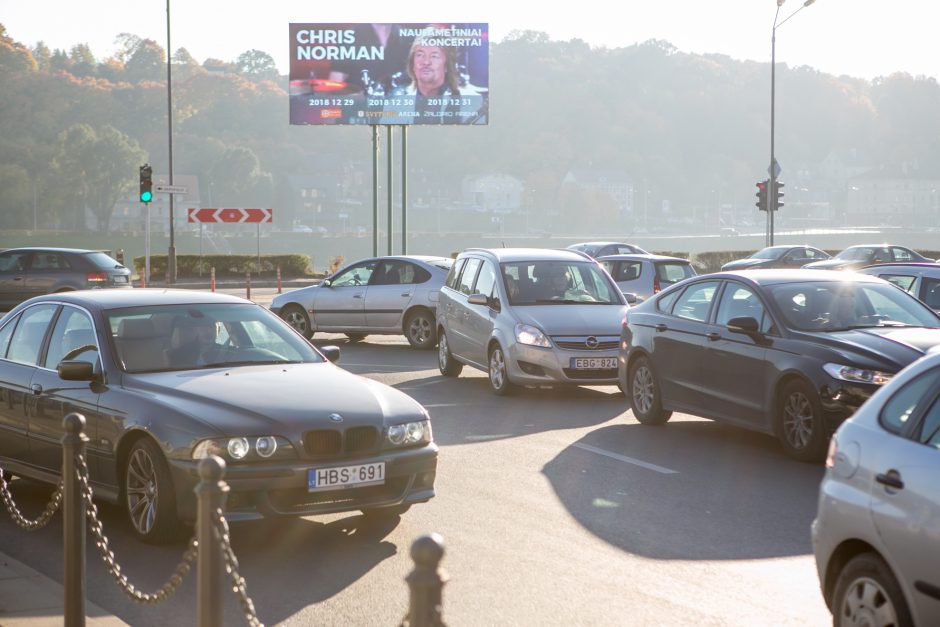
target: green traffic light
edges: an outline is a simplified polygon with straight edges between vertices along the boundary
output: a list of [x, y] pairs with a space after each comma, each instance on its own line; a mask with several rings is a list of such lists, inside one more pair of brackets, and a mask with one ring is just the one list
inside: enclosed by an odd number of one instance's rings
[[152, 192], [148, 191], [145, 191], [140, 194], [140, 200], [143, 202], [151, 202], [153, 197]]

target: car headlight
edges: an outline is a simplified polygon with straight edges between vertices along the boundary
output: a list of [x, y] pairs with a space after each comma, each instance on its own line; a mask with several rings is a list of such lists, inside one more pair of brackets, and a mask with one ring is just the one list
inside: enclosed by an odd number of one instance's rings
[[515, 338], [518, 343], [548, 348], [551, 348], [551, 343], [541, 330], [531, 325], [520, 323], [515, 326]]
[[203, 459], [213, 455], [219, 456], [229, 462], [276, 461], [295, 459], [296, 455], [294, 448], [286, 438], [279, 436], [251, 436], [249, 437], [215, 438], [203, 440], [197, 443], [193, 449], [191, 457], [195, 460]]
[[410, 422], [388, 426], [386, 438], [390, 444], [396, 447], [410, 446], [429, 443], [432, 439], [431, 425], [429, 420], [422, 420], [420, 421]]
[[883, 385], [892, 379], [895, 374], [831, 363], [828, 363], [823, 366], [824, 371], [832, 377], [841, 380], [856, 383], [864, 383], [878, 385]]

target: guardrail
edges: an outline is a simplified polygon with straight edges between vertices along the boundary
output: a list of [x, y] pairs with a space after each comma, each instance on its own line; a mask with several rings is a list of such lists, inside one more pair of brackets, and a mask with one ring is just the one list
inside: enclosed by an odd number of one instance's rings
[[[65, 627], [81, 627], [85, 625], [86, 534], [89, 529], [107, 570], [127, 596], [137, 603], [158, 604], [170, 598], [196, 563], [197, 573], [197, 626], [202, 627], [219, 627], [223, 625], [223, 587], [226, 578], [230, 579], [232, 592], [238, 597], [246, 623], [251, 626], [263, 626], [248, 593], [246, 581], [240, 574], [224, 512], [225, 499], [230, 487], [224, 481], [225, 461], [215, 456], [201, 460], [198, 466], [200, 480], [194, 491], [198, 500], [195, 534], [189, 541], [179, 563], [167, 581], [153, 593], [142, 592], [123, 574], [105, 535], [93, 497], [85, 454], [88, 439], [84, 432], [86, 420], [82, 414], [70, 413], [63, 420], [63, 477], [40, 515], [32, 521], [23, 516], [13, 499], [4, 470], [0, 467], [0, 497], [12, 518], [21, 528], [31, 531], [45, 527], [61, 507], [63, 515], [64, 619]], [[408, 613], [401, 623], [402, 627], [443, 627], [442, 590], [447, 577], [439, 568], [444, 551], [443, 540], [437, 533], [417, 538], [410, 549], [415, 568], [406, 578], [410, 592]]]

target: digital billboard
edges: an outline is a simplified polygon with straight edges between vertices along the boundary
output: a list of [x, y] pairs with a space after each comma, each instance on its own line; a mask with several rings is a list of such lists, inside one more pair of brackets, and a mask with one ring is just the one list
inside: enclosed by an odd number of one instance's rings
[[295, 125], [427, 125], [484, 125], [488, 123], [488, 24], [482, 23], [337, 23], [325, 24], [291, 23], [290, 28], [290, 124]]

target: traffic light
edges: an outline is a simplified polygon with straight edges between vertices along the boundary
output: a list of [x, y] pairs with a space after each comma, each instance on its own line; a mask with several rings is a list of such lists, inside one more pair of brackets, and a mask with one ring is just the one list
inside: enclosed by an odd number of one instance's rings
[[779, 181], [775, 180], [772, 198], [772, 203], [774, 210], [778, 210], [785, 205], [780, 199], [785, 195], [780, 191], [780, 188], [784, 187], [784, 184]]
[[756, 195], [758, 199], [756, 206], [762, 211], [767, 211], [767, 206], [768, 190], [769, 180], [765, 180], [756, 183], [758, 190]]
[[139, 197], [141, 202], [147, 203], [151, 202], [153, 197], [152, 188], [152, 167], [148, 164], [139, 167]]

